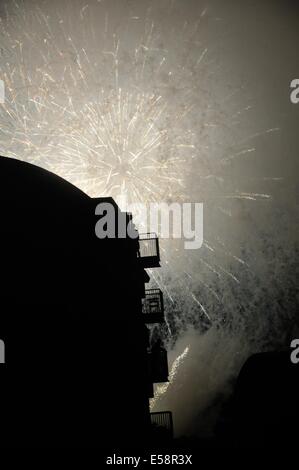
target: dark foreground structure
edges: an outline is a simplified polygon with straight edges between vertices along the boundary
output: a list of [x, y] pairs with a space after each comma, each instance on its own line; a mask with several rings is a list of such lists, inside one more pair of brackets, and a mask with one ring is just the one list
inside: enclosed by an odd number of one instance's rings
[[251, 356], [244, 365], [239, 375], [235, 390], [234, 403], [235, 444], [239, 447], [244, 448], [293, 449], [297, 448], [299, 435], [298, 429], [299, 415], [299, 364], [293, 364], [290, 359], [291, 353], [290, 349], [282, 351], [261, 353]]
[[120, 211], [112, 199], [93, 199], [62, 179], [38, 167], [12, 159], [0, 157], [0, 190], [1, 212], [0, 234], [1, 254], [0, 299], [0, 337], [5, 343], [5, 364], [0, 366], [1, 446], [42, 447], [104, 447], [144, 445], [154, 439], [152, 422], [167, 425], [162, 438], [171, 436], [171, 417], [169, 413], [150, 416], [149, 399], [153, 392], [153, 383], [167, 380], [167, 353], [160, 344], [150, 345], [148, 325], [164, 320], [163, 297], [160, 290], [145, 290], [145, 284], [150, 280], [145, 268], [159, 267], [160, 263], [158, 239], [150, 233], [144, 236], [100, 239], [95, 234], [96, 223], [107, 213], [96, 208], [100, 202], [115, 207], [115, 224], [123, 217], [133, 230], [131, 215]]
[[298, 427], [299, 415], [299, 365], [291, 362], [291, 348], [278, 351], [272, 351], [254, 354], [246, 360], [235, 383], [233, 394], [224, 406], [215, 430], [216, 437], [210, 446], [241, 450], [243, 455], [249, 455], [252, 449], [266, 450], [269, 458], [277, 452], [286, 452], [286, 455], [291, 451], [297, 448], [299, 435]]

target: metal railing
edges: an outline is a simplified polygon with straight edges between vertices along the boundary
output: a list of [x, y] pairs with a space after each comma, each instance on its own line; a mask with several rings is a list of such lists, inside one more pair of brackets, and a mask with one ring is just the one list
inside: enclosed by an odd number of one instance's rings
[[144, 315], [144, 319], [146, 323], [160, 323], [164, 321], [164, 311], [163, 294], [160, 289], [147, 289], [145, 292], [145, 297], [142, 304], [142, 312]]
[[172, 413], [169, 411], [165, 411], [163, 412], [154, 412], [150, 413], [151, 421], [152, 426], [157, 430], [161, 430], [165, 433], [168, 438], [173, 438], [173, 424]]
[[160, 263], [159, 241], [157, 235], [154, 233], [139, 234], [139, 256], [143, 263], [144, 267], [156, 267], [160, 266], [159, 261]]

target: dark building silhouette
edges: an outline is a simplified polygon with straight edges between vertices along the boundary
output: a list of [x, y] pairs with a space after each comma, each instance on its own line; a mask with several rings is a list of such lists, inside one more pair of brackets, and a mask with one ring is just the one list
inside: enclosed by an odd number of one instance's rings
[[[98, 203], [112, 204], [115, 209], [116, 226], [123, 219], [132, 227], [132, 216], [120, 211], [113, 199], [93, 199], [66, 181], [41, 168], [9, 158], [0, 157], [0, 189], [1, 211], [0, 234], [1, 251], [0, 302], [0, 337], [5, 343], [6, 363], [0, 367], [1, 429], [1, 446], [63, 447], [74, 446], [114, 447], [118, 445], [143, 445], [150, 442], [154, 435], [149, 408], [149, 398], [153, 392], [153, 383], [167, 380], [167, 355], [161, 344], [150, 346], [148, 325], [164, 321], [163, 295], [159, 289], [146, 290], [145, 285], [150, 279], [145, 269], [160, 266], [159, 244], [156, 235], [149, 234], [133, 239], [129, 237], [98, 239], [94, 229], [101, 216], [94, 214]], [[166, 424], [171, 432], [171, 417], [167, 414], [151, 417], [154, 423]]]
[[290, 358], [291, 350], [284, 350], [254, 354], [247, 360], [242, 368], [237, 381], [234, 396], [234, 413], [233, 428], [236, 446], [243, 448], [267, 448], [276, 451], [283, 449], [296, 449], [298, 444], [299, 394], [299, 372], [298, 365], [292, 363]]

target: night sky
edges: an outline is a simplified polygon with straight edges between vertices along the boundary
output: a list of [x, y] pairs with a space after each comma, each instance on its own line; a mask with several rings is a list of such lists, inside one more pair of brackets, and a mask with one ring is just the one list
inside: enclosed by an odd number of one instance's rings
[[0, 106], [0, 154], [44, 166], [75, 184], [92, 196], [124, 195], [133, 202], [204, 202], [204, 245], [197, 251], [184, 250], [183, 243], [173, 240], [161, 240], [162, 268], [151, 273], [153, 286], [158, 285], [164, 291], [167, 319], [165, 334], [171, 366], [170, 383], [157, 389], [157, 395], [152, 405], [154, 410], [172, 409], [176, 435], [208, 434], [213, 424], [217, 407], [210, 407], [230, 394], [232, 383], [244, 361], [253, 352], [286, 346], [295, 335], [299, 320], [295, 316], [298, 303], [296, 284], [298, 273], [298, 191], [299, 105], [292, 104], [290, 98], [290, 82], [299, 76], [298, 40], [299, 36], [299, 6], [297, 1], [275, 0], [160, 0], [28, 1], [0, 2], [0, 77], [5, 83], [5, 103]]

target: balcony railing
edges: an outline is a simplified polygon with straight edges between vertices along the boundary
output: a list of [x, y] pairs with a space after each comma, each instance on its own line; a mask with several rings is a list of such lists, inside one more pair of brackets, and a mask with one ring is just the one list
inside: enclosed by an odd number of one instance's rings
[[149, 324], [156, 323], [162, 323], [164, 320], [164, 312], [163, 295], [160, 289], [149, 289], [145, 291], [145, 297], [143, 300], [142, 308], [142, 312], [144, 315], [144, 319], [145, 323]]
[[160, 266], [160, 262], [159, 241], [157, 235], [154, 233], [148, 233], [144, 234], [139, 234], [139, 257], [141, 261], [144, 268], [151, 268]]
[[157, 434], [157, 439], [158, 437], [159, 441], [162, 436], [162, 434], [165, 438], [172, 439], [173, 437], [173, 424], [172, 413], [169, 411], [166, 411], [162, 412], [154, 412], [150, 414], [151, 418], [151, 423], [153, 430], [154, 433]]

